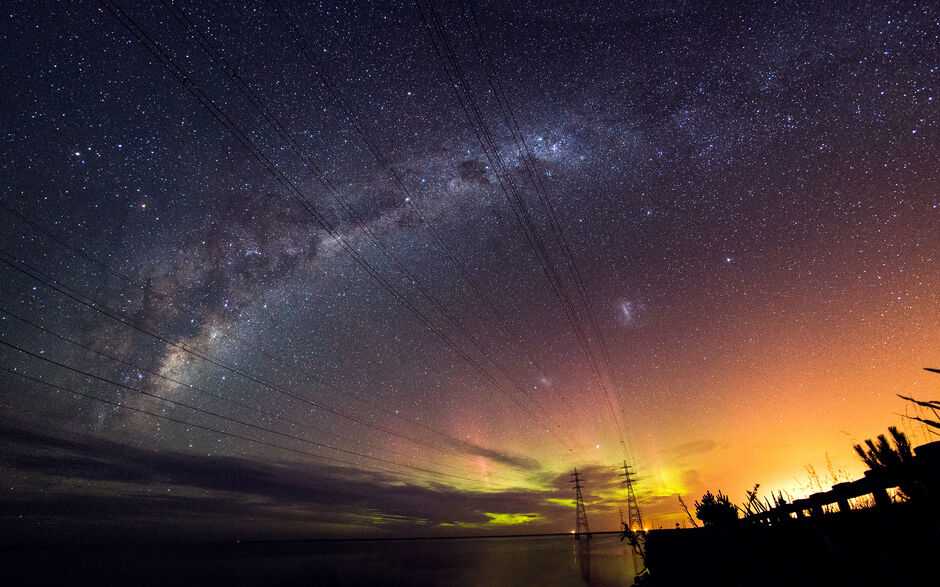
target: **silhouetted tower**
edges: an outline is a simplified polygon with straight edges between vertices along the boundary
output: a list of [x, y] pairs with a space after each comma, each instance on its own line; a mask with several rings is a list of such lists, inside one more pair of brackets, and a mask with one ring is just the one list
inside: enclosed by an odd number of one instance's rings
[[624, 461], [623, 467], [619, 470], [622, 483], [627, 490], [627, 521], [625, 524], [626, 529], [633, 531], [640, 531], [644, 530], [642, 519], [636, 498], [635, 488], [636, 476], [632, 468]]
[[585, 534], [589, 540], [591, 536], [588, 524], [582, 493], [581, 479], [576, 468], [575, 469], [571, 481], [574, 484], [576, 492], [576, 529], [574, 535], [575, 539], [580, 539], [581, 534]]

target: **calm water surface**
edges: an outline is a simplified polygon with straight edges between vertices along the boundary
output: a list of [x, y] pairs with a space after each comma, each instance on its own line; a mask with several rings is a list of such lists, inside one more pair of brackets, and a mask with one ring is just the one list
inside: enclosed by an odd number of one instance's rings
[[114, 547], [42, 550], [3, 554], [2, 561], [7, 571], [15, 569], [43, 584], [59, 583], [63, 569], [67, 569], [66, 582], [104, 581], [113, 584], [342, 585], [415, 585], [492, 586], [507, 585], [569, 586], [630, 586], [635, 573], [632, 551], [614, 535], [596, 535], [590, 540], [575, 541], [572, 537], [495, 538], [452, 540], [252, 543], [243, 544], [143, 547]]

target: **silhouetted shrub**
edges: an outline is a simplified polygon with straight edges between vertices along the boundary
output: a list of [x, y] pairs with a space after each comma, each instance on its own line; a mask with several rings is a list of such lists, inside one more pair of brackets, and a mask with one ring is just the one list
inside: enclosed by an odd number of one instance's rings
[[853, 447], [863, 462], [872, 470], [895, 468], [902, 464], [910, 461], [913, 457], [912, 448], [905, 434], [899, 431], [896, 427], [892, 426], [888, 428], [894, 442], [894, 447], [884, 434], [879, 435], [876, 442], [871, 439], [867, 439], [864, 444], [855, 444]]
[[916, 479], [911, 477], [908, 468], [914, 457], [913, 450], [905, 434], [892, 425], [888, 429], [891, 436], [891, 442], [884, 434], [878, 435], [876, 440], [868, 439], [853, 446], [856, 452], [863, 462], [873, 471], [880, 471], [895, 475], [900, 491], [900, 500], [917, 499], [924, 497], [924, 491]]
[[738, 518], [738, 507], [731, 503], [729, 498], [719, 491], [717, 496], [708, 491], [703, 496], [701, 502], [697, 501], [694, 504], [696, 515], [706, 526], [717, 525], [724, 525], [735, 522]]

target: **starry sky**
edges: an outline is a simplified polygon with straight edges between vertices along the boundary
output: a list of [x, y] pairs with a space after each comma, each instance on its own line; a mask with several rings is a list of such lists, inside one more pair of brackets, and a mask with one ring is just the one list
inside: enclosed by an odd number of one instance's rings
[[238, 3], [109, 0], [101, 2], [12, 2], [3, 7], [0, 287], [0, 500], [6, 541], [272, 538], [567, 532], [575, 521], [569, 473], [583, 471], [592, 529], [617, 529], [623, 496], [616, 470], [626, 460], [638, 471], [640, 504], [649, 527], [683, 521], [676, 494], [690, 504], [709, 487], [740, 501], [754, 484], [800, 497], [814, 490], [814, 470], [824, 484], [861, 474], [850, 445], [897, 423], [920, 445], [930, 436], [901, 416], [909, 409], [896, 393], [936, 399], [939, 380], [921, 367], [940, 366], [940, 207], [937, 137], [938, 11], [930, 2], [798, 3], [454, 1], [308, 3], [279, 0]]

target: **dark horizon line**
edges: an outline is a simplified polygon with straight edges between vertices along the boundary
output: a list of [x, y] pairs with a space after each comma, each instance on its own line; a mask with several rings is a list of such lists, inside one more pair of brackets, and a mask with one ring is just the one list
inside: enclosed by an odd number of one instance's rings
[[[451, 536], [380, 537], [307, 538], [279, 539], [271, 539], [191, 541], [170, 542], [166, 541], [150, 542], [121, 542], [86, 544], [68, 542], [25, 545], [0, 545], [0, 551], [33, 550], [65, 548], [108, 548], [149, 546], [153, 547], [166, 546], [192, 546], [233, 545], [240, 544], [247, 545], [301, 543], [319, 543], [412, 541], [435, 540], [456, 540], [500, 538], [526, 538], [564, 536], [574, 536], [574, 532], [563, 532], [516, 534], [482, 534]], [[621, 530], [592, 531], [588, 535], [602, 535], [621, 534]]]

